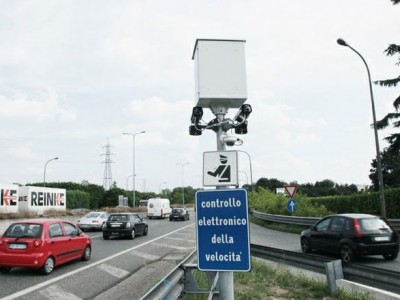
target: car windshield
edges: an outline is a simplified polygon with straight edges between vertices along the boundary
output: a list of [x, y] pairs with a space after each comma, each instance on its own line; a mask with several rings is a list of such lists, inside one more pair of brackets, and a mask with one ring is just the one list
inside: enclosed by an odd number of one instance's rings
[[128, 216], [124, 215], [112, 215], [111, 217], [110, 215], [109, 221], [114, 221], [123, 222], [128, 220], [129, 219]]
[[383, 220], [379, 218], [368, 218], [364, 219], [361, 219], [360, 222], [361, 227], [364, 232], [385, 232], [390, 233], [393, 231], [392, 230], [388, 224]]
[[21, 237], [28, 238], [37, 238], [41, 236], [42, 230], [42, 226], [41, 224], [21, 223], [14, 223], [7, 229], [4, 235], [6, 237], [23, 238]]
[[92, 212], [90, 213], [86, 215], [85, 214], [85, 218], [97, 218], [100, 214], [101, 213]]
[[181, 209], [173, 209], [174, 214], [175, 213], [180, 213], [184, 211]]

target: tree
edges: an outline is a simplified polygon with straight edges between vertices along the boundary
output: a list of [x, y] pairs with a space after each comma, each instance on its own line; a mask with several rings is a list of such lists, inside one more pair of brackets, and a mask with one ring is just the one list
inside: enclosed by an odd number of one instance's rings
[[[382, 157], [381, 161], [382, 167], [382, 172], [385, 186], [394, 187], [400, 187], [400, 151], [395, 150], [389, 147], [382, 152]], [[371, 164], [372, 168], [370, 171], [371, 172], [369, 176], [373, 184], [374, 190], [379, 190], [379, 184], [377, 172], [377, 162], [375, 158]]]
[[[384, 185], [386, 186], [395, 187], [399, 186], [400, 182], [400, 165], [399, 161], [400, 155], [400, 132], [395, 132], [384, 138], [389, 142], [389, 146], [381, 152], [382, 158], [382, 169]], [[400, 95], [394, 100], [393, 105], [396, 112], [390, 112], [382, 119], [376, 122], [377, 129], [381, 130], [392, 124], [394, 128], [400, 128]], [[396, 65], [400, 65], [400, 45], [394, 44], [390, 44], [386, 50], [384, 51], [388, 57], [397, 55], [398, 57]], [[383, 80], [375, 81], [375, 84], [386, 87], [397, 87], [400, 83], [400, 76], [394, 78]], [[376, 190], [379, 185], [377, 178], [377, 163], [375, 158], [371, 164], [372, 168], [369, 176]], [[391, 0], [394, 5], [399, 4], [400, 0]]]
[[[392, 123], [393, 127], [400, 128], [400, 95], [394, 101], [393, 105], [395, 109], [395, 112], [388, 113], [384, 118], [376, 123], [378, 129], [383, 129], [387, 127]], [[400, 133], [394, 133], [385, 138], [389, 142], [390, 146], [388, 146], [394, 150], [400, 151]], [[375, 81], [375, 84], [379, 84], [380, 86], [389, 87], [397, 87], [400, 82], [400, 75], [399, 77], [383, 80]], [[385, 50], [387, 56], [399, 55], [398, 61], [395, 65], [400, 65], [400, 45], [392, 44]]]
[[[116, 187], [112, 187], [107, 191], [105, 192], [103, 206], [112, 207], [116, 206], [119, 204], [118, 199], [119, 195], [126, 196], [124, 197], [129, 197], [126, 191], [120, 188]], [[132, 204], [130, 201], [129, 206], [132, 206]]]
[[261, 187], [265, 189], [269, 189], [270, 191], [275, 193], [276, 192], [276, 188], [282, 188], [286, 183], [275, 178], [268, 179], [263, 177], [264, 178], [260, 178], [256, 183], [256, 187]]

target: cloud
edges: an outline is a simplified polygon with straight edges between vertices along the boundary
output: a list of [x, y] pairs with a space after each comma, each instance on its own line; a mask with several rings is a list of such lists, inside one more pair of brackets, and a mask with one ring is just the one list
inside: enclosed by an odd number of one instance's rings
[[0, 94], [0, 116], [9, 119], [13, 119], [13, 118], [33, 120], [37, 122], [47, 122], [51, 121], [70, 122], [75, 121], [77, 114], [75, 110], [70, 108], [63, 108], [60, 103], [58, 94], [53, 90], [48, 89], [44, 90], [41, 90], [28, 94], [20, 92], [16, 93], [9, 97]]
[[40, 156], [35, 153], [32, 149], [32, 145], [29, 145], [26, 144], [22, 145], [17, 145], [12, 148], [9, 148], [5, 149], [4, 154], [10, 158], [13, 159], [25, 161], [36, 160], [40, 159]]

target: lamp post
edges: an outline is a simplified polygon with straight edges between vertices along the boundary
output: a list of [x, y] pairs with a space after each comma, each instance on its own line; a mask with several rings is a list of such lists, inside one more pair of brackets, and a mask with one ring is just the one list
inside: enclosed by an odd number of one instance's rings
[[246, 184], [248, 185], [249, 184], [248, 177], [247, 173], [243, 171], [239, 171], [239, 173], [244, 174], [246, 177]]
[[182, 168], [182, 201], [183, 207], [185, 202], [184, 199], [184, 181], [183, 183], [184, 175], [184, 166], [190, 164], [188, 163], [177, 163], [178, 166], [179, 164]]
[[47, 165], [50, 161], [57, 160], [58, 160], [58, 157], [55, 157], [51, 159], [46, 162], [44, 168], [44, 176], [43, 183], [43, 187], [45, 187], [46, 177], [46, 171]]
[[140, 131], [142, 132], [132, 133], [122, 133], [125, 135], [130, 135], [132, 136], [133, 144], [133, 171], [132, 175], [133, 181], [133, 192], [132, 190], [133, 198], [133, 208], [135, 208], [135, 176], [136, 178], [135, 169], [135, 139], [136, 135], [141, 134], [146, 132], [144, 131]]
[[161, 184], [160, 182], [159, 189], [159, 194], [161, 194], [161, 187], [162, 185], [168, 183], [166, 182], [162, 182]]
[[380, 195], [381, 215], [386, 218], [386, 211], [384, 193], [384, 189], [382, 169], [379, 142], [377, 127], [376, 121], [376, 117], [374, 101], [370, 71], [368, 66], [365, 60], [361, 54], [342, 39], [338, 38], [337, 42], [339, 45], [347, 47], [354, 51], [362, 60], [367, 70], [369, 85], [370, 94], [372, 109], [373, 120], [373, 124], [375, 139], [376, 153], [377, 163], [377, 167], [379, 186]]
[[130, 175], [126, 178], [126, 190], [128, 190], [128, 182], [129, 178], [133, 176], [133, 175], [134, 174]]
[[[250, 190], [252, 190], [253, 186], [253, 180], [252, 169], [252, 165], [251, 158], [248, 152], [242, 150], [238, 150], [236, 151], [241, 152], [247, 155], [249, 160], [250, 172]], [[247, 178], [247, 174], [246, 172], [246, 176]]]

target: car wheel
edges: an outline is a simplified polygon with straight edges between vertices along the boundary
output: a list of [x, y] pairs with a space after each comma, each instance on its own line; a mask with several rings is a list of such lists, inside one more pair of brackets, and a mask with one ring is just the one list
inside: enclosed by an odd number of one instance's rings
[[83, 254], [81, 259], [83, 260], [81, 261], [86, 261], [90, 260], [91, 254], [91, 248], [90, 246], [86, 246], [86, 247]]
[[342, 261], [346, 263], [351, 262], [354, 258], [354, 252], [350, 246], [346, 244], [342, 246], [340, 250], [340, 253]]
[[143, 234], [145, 237], [148, 233], [148, 227], [146, 226], [143, 232]]
[[111, 235], [107, 234], [103, 233], [103, 238], [104, 240], [108, 240], [110, 236]]
[[170, 221], [172, 221], [171, 217], [169, 220]]
[[309, 240], [305, 238], [301, 239], [301, 248], [303, 253], [310, 253], [312, 249], [311, 250], [311, 246]]
[[11, 267], [1, 267], [0, 269], [0, 273], [9, 273], [11, 269]]
[[53, 257], [48, 257], [40, 270], [43, 275], [47, 275], [51, 274], [54, 269], [55, 265], [55, 262]]
[[134, 239], [135, 237], [135, 231], [136, 230], [132, 229], [129, 237], [130, 239]]
[[383, 256], [385, 260], [393, 260], [397, 258], [398, 256], [398, 252], [394, 252], [389, 254], [384, 254]]

